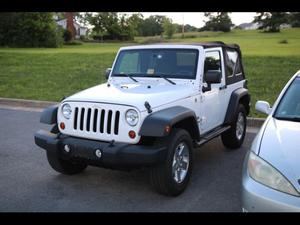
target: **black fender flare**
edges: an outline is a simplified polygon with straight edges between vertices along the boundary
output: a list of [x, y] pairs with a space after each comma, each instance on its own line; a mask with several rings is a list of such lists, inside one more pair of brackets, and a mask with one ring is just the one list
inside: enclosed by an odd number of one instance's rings
[[191, 119], [192, 123], [193, 124], [188, 124], [193, 130], [194, 131], [192, 136], [199, 138], [200, 134], [199, 129], [197, 123], [196, 115], [192, 110], [185, 107], [179, 106], [176, 106], [165, 109], [152, 113], [145, 118], [139, 132], [139, 135], [143, 136], [160, 137], [167, 136], [168, 134], [165, 130], [166, 126], [170, 126], [171, 128], [176, 124], [187, 119]]
[[53, 124], [57, 124], [57, 118], [58, 104], [56, 105], [54, 105], [44, 109], [42, 113], [41, 112], [40, 122], [46, 124], [52, 125]]
[[245, 88], [239, 88], [232, 92], [228, 106], [224, 122], [224, 124], [231, 124], [237, 111], [239, 103], [242, 98], [245, 99], [245, 100], [247, 115], [249, 114], [250, 106], [250, 95], [247, 89]]

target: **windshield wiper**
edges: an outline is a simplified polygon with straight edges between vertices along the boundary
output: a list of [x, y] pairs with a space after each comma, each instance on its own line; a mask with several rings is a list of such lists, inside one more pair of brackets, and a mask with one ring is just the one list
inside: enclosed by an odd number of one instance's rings
[[123, 75], [128, 77], [134, 81], [137, 82], [139, 81], [137, 80], [134, 78], [133, 78], [131, 74], [123, 73], [119, 73], [121, 74], [113, 74], [113, 76], [117, 75], [118, 76], [122, 76]]
[[154, 74], [156, 75], [153, 75], [153, 77], [157, 76], [164, 79], [170, 83], [174, 85], [175, 85], [177, 84], [163, 75], [158, 74]]

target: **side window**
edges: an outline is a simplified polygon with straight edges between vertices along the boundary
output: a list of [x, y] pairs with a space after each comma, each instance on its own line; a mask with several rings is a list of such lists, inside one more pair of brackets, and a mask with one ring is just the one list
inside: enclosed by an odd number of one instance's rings
[[242, 73], [240, 61], [238, 58], [238, 53], [235, 51], [230, 50], [226, 50], [227, 61], [226, 66], [226, 73], [228, 78], [235, 76], [241, 75]]
[[216, 70], [221, 71], [221, 61], [220, 52], [218, 51], [209, 51], [207, 52], [206, 52], [205, 56], [204, 69], [204, 73], [209, 70]]

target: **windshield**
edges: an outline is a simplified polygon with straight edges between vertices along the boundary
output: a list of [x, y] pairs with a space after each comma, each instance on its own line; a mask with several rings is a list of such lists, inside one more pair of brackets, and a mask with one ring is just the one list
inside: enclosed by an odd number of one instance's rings
[[275, 113], [275, 118], [296, 121], [300, 121], [300, 77], [297, 77], [292, 83], [285, 93], [278, 106]]
[[198, 50], [194, 49], [139, 49], [135, 50], [122, 50], [119, 54], [112, 73], [112, 76], [126, 76], [123, 74], [127, 74], [132, 76], [151, 77], [157, 77], [162, 76], [170, 78], [195, 79], [196, 75], [198, 55]]

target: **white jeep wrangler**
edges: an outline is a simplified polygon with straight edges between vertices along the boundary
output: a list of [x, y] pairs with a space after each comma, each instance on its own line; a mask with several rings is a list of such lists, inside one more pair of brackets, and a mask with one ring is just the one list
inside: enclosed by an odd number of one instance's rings
[[178, 196], [186, 187], [192, 172], [193, 160], [193, 149], [220, 135], [225, 146], [229, 148], [239, 148], [243, 142], [246, 130], [246, 117], [249, 112], [250, 96], [247, 89], [247, 84], [242, 64], [240, 49], [238, 45], [227, 45], [222, 42], [212, 42], [193, 44], [168, 44], [133, 46], [121, 48], [118, 53], [111, 69], [106, 70], [107, 82], [80, 92], [64, 99], [60, 104], [45, 109], [41, 116], [41, 122], [54, 125], [50, 133], [42, 129], [35, 134], [35, 143], [42, 148], [46, 149], [48, 161], [53, 169], [64, 174], [75, 174], [81, 172], [89, 165], [117, 169], [130, 169], [144, 167], [150, 167], [150, 179], [152, 184], [158, 192], [168, 195]]

